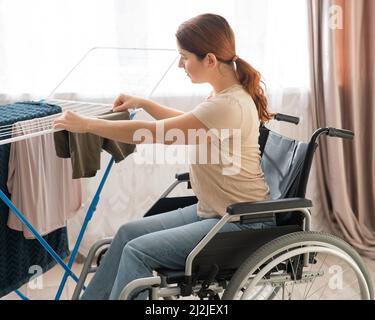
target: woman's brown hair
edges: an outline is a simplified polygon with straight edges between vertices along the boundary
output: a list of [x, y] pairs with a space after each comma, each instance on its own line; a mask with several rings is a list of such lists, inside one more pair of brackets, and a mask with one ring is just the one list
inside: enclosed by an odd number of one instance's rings
[[236, 55], [235, 48], [235, 38], [233, 30], [225, 19], [219, 15], [211, 14], [202, 14], [191, 19], [181, 24], [178, 29], [176, 35], [177, 41], [181, 48], [195, 54], [199, 59], [203, 59], [208, 53], [214, 53], [218, 61], [228, 64], [235, 63], [237, 77], [240, 82], [246, 91], [250, 94], [254, 101], [257, 108], [260, 121], [264, 123], [272, 119], [273, 114], [268, 111], [268, 102], [261, 84], [261, 74], [247, 62]]

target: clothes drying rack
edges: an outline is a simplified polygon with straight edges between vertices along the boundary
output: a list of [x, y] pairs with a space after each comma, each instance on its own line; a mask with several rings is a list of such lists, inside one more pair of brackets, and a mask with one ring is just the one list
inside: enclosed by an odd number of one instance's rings
[[[72, 271], [72, 267], [84, 235], [89, 223], [95, 212], [100, 199], [101, 193], [114, 163], [114, 159], [111, 158], [105, 170], [98, 187], [90, 204], [86, 214], [77, 239], [67, 265], [63, 260], [18, 209], [0, 188], [0, 198], [35, 237], [43, 247], [65, 271], [54, 300], [59, 300], [61, 296], [67, 280], [69, 276], [78, 284], [78, 276]], [[101, 51], [116, 50], [117, 59], [119, 52], [127, 52], [132, 51], [139, 57], [140, 52], [147, 55], [162, 54], [168, 53], [168, 60], [164, 67], [164, 72], [162, 72], [152, 86], [150, 91], [144, 95], [150, 98], [177, 60], [178, 56], [176, 56], [175, 50], [167, 49], [150, 49], [130, 48], [96, 47], [89, 50], [69, 72], [56, 87], [45, 101], [47, 103], [56, 104], [62, 107], [63, 111], [71, 109], [78, 112], [84, 107], [92, 112], [85, 115], [93, 116], [97, 115], [96, 112], [112, 108], [112, 104], [93, 103], [55, 99], [53, 97], [62, 84], [71, 76], [84, 61], [94, 53]], [[17, 136], [5, 139], [0, 141], [0, 145], [16, 142], [20, 140], [42, 135], [49, 134], [59, 131], [52, 128], [52, 120], [58, 116], [55, 115], [39, 118], [51, 122], [51, 128], [47, 130], [42, 130], [23, 136]], [[131, 121], [138, 112], [143, 109], [139, 108], [130, 110], [129, 115]], [[30, 300], [19, 289], [14, 292], [23, 300]], [[174, 59], [170, 59], [172, 53]], [[164, 66], [159, 65], [159, 68]]]

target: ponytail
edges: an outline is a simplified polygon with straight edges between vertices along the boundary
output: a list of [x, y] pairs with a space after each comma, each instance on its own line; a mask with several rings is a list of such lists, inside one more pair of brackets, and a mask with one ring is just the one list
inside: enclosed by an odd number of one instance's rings
[[244, 88], [250, 95], [254, 101], [258, 112], [259, 119], [262, 123], [266, 123], [274, 117], [274, 113], [269, 112], [268, 107], [268, 102], [261, 84], [261, 83], [265, 84], [261, 80], [261, 74], [248, 63], [244, 60], [236, 56], [236, 59], [234, 61], [236, 65], [237, 75], [240, 82]]
[[273, 118], [275, 114], [269, 112], [267, 99], [261, 84], [261, 77], [260, 73], [244, 60], [235, 55], [235, 36], [232, 29], [224, 18], [218, 15], [212, 14], [203, 14], [190, 19], [180, 25], [177, 31], [176, 36], [179, 45], [184, 49], [195, 54], [198, 57], [204, 57], [208, 53], [214, 53], [217, 59], [222, 62], [231, 66], [236, 65], [237, 69], [236, 71], [238, 79], [244, 88], [254, 100], [258, 113], [259, 120], [263, 123], [267, 122]]

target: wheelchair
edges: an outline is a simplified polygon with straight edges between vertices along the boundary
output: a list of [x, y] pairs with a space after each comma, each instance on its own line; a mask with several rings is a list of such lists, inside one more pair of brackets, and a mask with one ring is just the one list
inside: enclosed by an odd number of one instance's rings
[[[348, 139], [355, 137], [351, 131], [332, 128], [322, 128], [315, 131], [309, 142], [302, 142], [285, 137], [261, 125], [259, 139], [261, 155], [261, 165], [270, 190], [271, 200], [255, 202], [236, 203], [229, 206], [225, 214], [203, 239], [199, 242], [186, 259], [184, 270], [157, 269], [153, 277], [137, 279], [128, 284], [122, 291], [120, 299], [135, 298], [140, 292], [148, 291], [150, 300], [164, 299], [171, 300], [186, 297], [213, 300], [241, 300], [368, 299], [374, 299], [372, 280], [364, 262], [358, 253], [347, 243], [338, 237], [325, 233], [311, 231], [311, 212], [312, 202], [305, 198], [306, 189], [314, 154], [318, 146], [318, 139], [323, 135]], [[195, 204], [197, 200], [196, 196], [167, 197], [179, 183], [186, 183], [190, 189], [189, 173], [177, 174], [174, 182], [146, 213], [144, 217], [174, 210]], [[95, 272], [112, 239], [104, 239], [94, 244], [88, 254], [72, 298], [78, 299], [88, 274]], [[221, 228], [235, 217], [240, 217], [242, 223], [266, 222], [274, 219], [276, 226], [264, 229], [251, 229], [244, 231], [218, 233]], [[278, 113], [273, 120], [299, 124], [298, 118]], [[97, 266], [92, 265], [95, 258]]]

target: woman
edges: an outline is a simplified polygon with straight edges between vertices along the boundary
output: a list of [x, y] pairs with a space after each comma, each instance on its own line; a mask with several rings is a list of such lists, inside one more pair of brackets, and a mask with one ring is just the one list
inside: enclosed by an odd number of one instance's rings
[[[267, 101], [260, 83], [260, 74], [245, 61], [236, 55], [234, 33], [224, 17], [212, 14], [202, 14], [181, 24], [176, 34], [178, 48], [180, 55], [179, 67], [183, 68], [193, 83], [209, 83], [212, 87], [212, 94], [192, 111], [186, 113], [162, 106], [149, 100], [122, 94], [115, 100], [113, 111], [123, 111], [133, 107], [141, 107], [157, 120], [155, 121], [110, 121], [83, 117], [69, 111], [54, 122], [54, 127], [76, 132], [88, 132], [125, 143], [140, 143], [135, 137], [140, 130], [147, 130], [151, 135], [152, 143], [173, 143], [163, 135], [158, 134], [158, 128], [163, 127], [165, 133], [176, 128], [185, 135], [184, 143], [195, 145], [196, 155], [204, 150], [209, 153], [208, 162], [203, 163], [196, 161], [190, 167], [190, 177], [193, 190], [199, 200], [196, 205], [131, 222], [122, 226], [118, 231], [98, 270], [82, 296], [83, 299], [117, 299], [125, 286], [134, 279], [152, 276], [152, 271], [158, 268], [183, 269], [186, 257], [201, 239], [218, 221], [225, 212], [228, 205], [236, 202], [265, 200], [270, 196], [260, 165], [260, 154], [258, 142], [259, 130], [259, 122], [267, 122], [272, 116], [267, 109]], [[236, 221], [225, 225], [221, 232], [236, 231], [251, 228], [261, 228], [273, 225], [273, 221], [267, 223], [241, 224]], [[188, 139], [191, 129], [206, 133], [207, 139], [203, 142], [196, 138]], [[226, 150], [227, 154], [214, 163], [210, 150]], [[228, 169], [228, 158], [236, 159]], [[137, 298], [147, 298], [146, 294], [142, 293]], [[235, 148], [237, 138], [240, 143], [239, 148]]]

